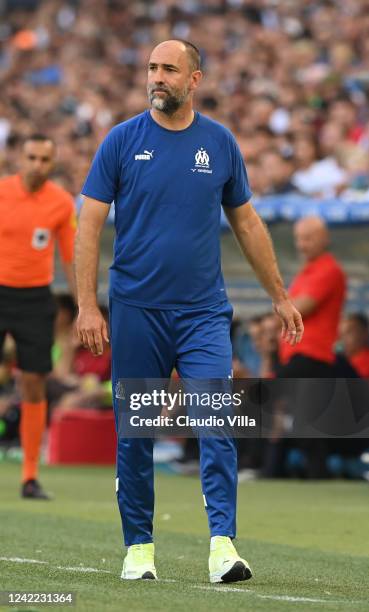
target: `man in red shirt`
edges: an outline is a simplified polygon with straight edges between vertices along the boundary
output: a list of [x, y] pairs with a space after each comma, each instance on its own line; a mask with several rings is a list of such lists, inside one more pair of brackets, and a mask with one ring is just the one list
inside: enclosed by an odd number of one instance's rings
[[38, 481], [38, 466], [42, 437], [46, 422], [47, 408], [45, 388], [46, 375], [51, 369], [51, 352], [55, 307], [49, 286], [53, 279], [54, 247], [57, 240], [66, 278], [72, 291], [74, 286], [72, 265], [75, 230], [75, 209], [73, 199], [65, 190], [48, 180], [55, 162], [55, 146], [51, 139], [41, 134], [35, 134], [27, 138], [23, 146], [19, 174], [0, 179], [0, 355], [6, 334], [10, 334], [15, 339], [17, 350], [17, 363], [20, 373], [21, 409], [20, 436], [23, 452], [22, 484], [21, 495], [26, 498], [49, 499]]
[[335, 358], [333, 350], [338, 334], [338, 328], [345, 297], [345, 274], [337, 261], [327, 250], [329, 243], [329, 233], [322, 219], [315, 217], [307, 217], [300, 220], [295, 224], [294, 233], [296, 248], [303, 260], [304, 265], [293, 281], [289, 290], [289, 294], [293, 302], [302, 315], [304, 320], [305, 332], [302, 340], [298, 345], [292, 346], [285, 343], [280, 343], [280, 358], [282, 366], [278, 375], [287, 378], [327, 378], [335, 376], [334, 364]]
[[361, 378], [369, 378], [369, 327], [367, 317], [361, 313], [353, 313], [346, 316], [341, 323], [340, 330], [340, 336], [343, 346], [344, 352], [350, 363]]
[[302, 314], [305, 330], [301, 343], [293, 347], [280, 344], [280, 366], [277, 370], [278, 378], [297, 379], [294, 384], [288, 380], [286, 391], [291, 400], [290, 407], [294, 415], [294, 434], [297, 439], [294, 443], [305, 452], [306, 462], [306, 475], [311, 478], [323, 478], [327, 476], [326, 461], [328, 450], [327, 441], [323, 438], [309, 438], [310, 427], [323, 415], [329, 404], [334, 386], [333, 380], [320, 383], [318, 379], [334, 379], [336, 375], [334, 347], [338, 334], [338, 328], [345, 297], [345, 274], [333, 255], [328, 252], [329, 234], [324, 222], [319, 217], [306, 217], [295, 223], [294, 236], [296, 248], [303, 261], [303, 266], [291, 284], [289, 294], [294, 304]]

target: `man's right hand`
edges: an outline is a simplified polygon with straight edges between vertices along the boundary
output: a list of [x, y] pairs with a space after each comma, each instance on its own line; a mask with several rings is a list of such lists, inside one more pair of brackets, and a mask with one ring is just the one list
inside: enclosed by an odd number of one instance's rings
[[76, 323], [76, 328], [78, 336], [82, 344], [87, 348], [95, 355], [102, 355], [104, 346], [102, 341], [109, 342], [109, 336], [106, 322], [98, 306], [91, 306], [89, 307], [80, 308]]

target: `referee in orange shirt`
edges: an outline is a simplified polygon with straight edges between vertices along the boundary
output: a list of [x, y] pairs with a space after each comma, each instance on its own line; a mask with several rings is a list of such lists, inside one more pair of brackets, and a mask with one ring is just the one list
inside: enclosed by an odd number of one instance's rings
[[0, 179], [0, 353], [7, 332], [15, 339], [17, 350], [17, 363], [20, 370], [21, 408], [20, 434], [23, 456], [21, 496], [26, 498], [50, 499], [38, 481], [38, 467], [42, 437], [46, 425], [47, 407], [45, 388], [46, 376], [52, 367], [51, 353], [55, 307], [50, 288], [53, 277], [54, 245], [56, 238], [69, 287], [74, 295], [74, 282], [72, 265], [75, 230], [75, 206], [71, 195], [48, 179], [55, 162], [55, 145], [51, 139], [41, 134], [34, 134], [26, 139], [23, 145], [19, 174]]

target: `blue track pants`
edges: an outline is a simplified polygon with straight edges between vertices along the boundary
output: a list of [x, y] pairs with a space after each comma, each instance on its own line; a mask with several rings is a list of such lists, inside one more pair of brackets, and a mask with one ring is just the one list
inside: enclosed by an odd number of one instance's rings
[[[200, 309], [157, 310], [135, 307], [110, 299], [110, 330], [112, 349], [112, 373], [113, 395], [118, 381], [125, 378], [169, 378], [174, 367], [182, 379], [228, 379], [231, 374], [232, 354], [230, 338], [230, 325], [232, 317], [232, 306], [227, 302]], [[125, 438], [119, 436], [117, 454], [117, 495], [126, 547], [135, 544], [152, 542], [154, 501], [153, 438]], [[229, 437], [216, 438], [199, 437], [201, 481], [211, 535], [227, 535], [233, 538], [236, 532], [237, 460], [235, 440]], [[114, 396], [114, 407], [118, 423], [118, 402]]]

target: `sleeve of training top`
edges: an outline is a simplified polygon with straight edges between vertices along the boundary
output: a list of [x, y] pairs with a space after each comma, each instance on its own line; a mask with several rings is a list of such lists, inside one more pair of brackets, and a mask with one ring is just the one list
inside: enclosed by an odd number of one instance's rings
[[120, 174], [120, 165], [119, 160], [121, 144], [121, 131], [116, 130], [118, 126], [110, 131], [98, 148], [92, 163], [81, 192], [84, 195], [106, 203], [110, 205], [115, 198], [119, 186]]
[[246, 168], [243, 157], [236, 141], [232, 134], [229, 134], [228, 144], [230, 160], [230, 176], [223, 189], [222, 202], [222, 206], [237, 207], [247, 202], [251, 198], [252, 194], [249, 185]]
[[72, 262], [74, 254], [74, 243], [77, 226], [75, 204], [72, 197], [67, 196], [65, 202], [65, 213], [62, 220], [57, 229], [56, 234], [61, 259], [64, 263], [68, 263]]

